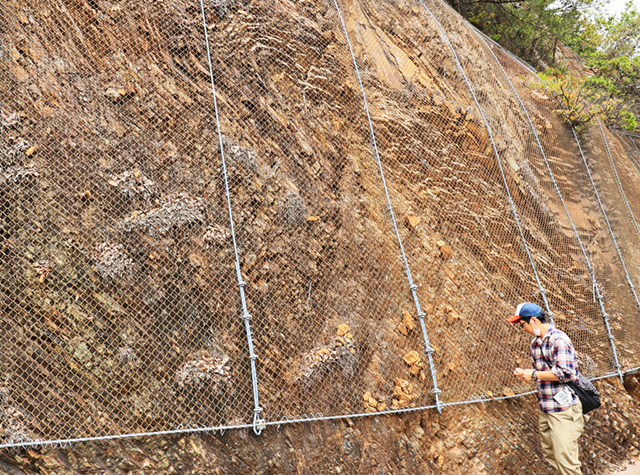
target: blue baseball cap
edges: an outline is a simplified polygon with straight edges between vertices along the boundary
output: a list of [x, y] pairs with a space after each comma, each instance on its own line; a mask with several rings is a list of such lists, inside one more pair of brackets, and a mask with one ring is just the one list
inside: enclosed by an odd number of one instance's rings
[[528, 319], [532, 317], [539, 317], [544, 315], [544, 313], [541, 308], [541, 307], [535, 304], [526, 302], [528, 303], [522, 303], [518, 305], [515, 312], [513, 316], [506, 320], [511, 323], [516, 323], [522, 318]]

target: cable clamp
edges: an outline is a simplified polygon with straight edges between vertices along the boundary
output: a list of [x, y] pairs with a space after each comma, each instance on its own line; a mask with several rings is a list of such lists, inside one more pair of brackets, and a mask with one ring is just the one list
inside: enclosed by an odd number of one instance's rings
[[421, 311], [422, 312], [418, 313], [418, 317], [421, 319], [423, 319], [425, 317], [425, 313]]
[[250, 321], [252, 317], [249, 313], [246, 313], [243, 318], [244, 318], [245, 321]]
[[411, 284], [410, 286], [410, 290], [414, 291], [419, 287], [415, 284]]
[[255, 409], [254, 413], [253, 430], [256, 435], [260, 435], [262, 432], [266, 427], [265, 420], [258, 417], [262, 409], [259, 406]]

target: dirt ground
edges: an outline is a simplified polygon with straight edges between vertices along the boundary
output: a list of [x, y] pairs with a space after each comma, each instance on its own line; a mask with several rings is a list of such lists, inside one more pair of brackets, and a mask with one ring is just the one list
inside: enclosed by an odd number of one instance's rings
[[640, 462], [637, 462], [631, 465], [630, 465], [626, 468], [617, 472], [611, 472], [614, 474], [637, 475], [640, 475]]
[[614, 472], [608, 472], [607, 475], [615, 475], [619, 474], [630, 475], [640, 475], [640, 459], [637, 458], [631, 462], [628, 466], [624, 468]]

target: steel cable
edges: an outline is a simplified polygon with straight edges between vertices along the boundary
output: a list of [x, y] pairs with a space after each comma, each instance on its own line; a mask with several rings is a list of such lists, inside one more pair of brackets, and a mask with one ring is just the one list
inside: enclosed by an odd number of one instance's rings
[[206, 18], [203, 0], [199, 0], [202, 17], [210, 79], [215, 115], [225, 188], [230, 226], [230, 232], [233, 244], [235, 259], [235, 265], [242, 306], [243, 317], [245, 325], [250, 360], [253, 392], [254, 404], [253, 430], [258, 436], [264, 428], [264, 420], [260, 417], [262, 410], [259, 404], [259, 399], [256, 366], [257, 355], [254, 352], [254, 348], [250, 322], [251, 316], [248, 312], [244, 288], [246, 284], [243, 279], [240, 264], [239, 254], [236, 239], [228, 178], [224, 152], [223, 139], [220, 125], [213, 70], [210, 47], [207, 29]]
[[553, 313], [550, 308], [546, 295], [546, 292], [542, 285], [531, 253], [526, 241], [524, 234], [511, 192], [509, 188], [502, 162], [495, 142], [491, 128], [477, 97], [463, 68], [458, 56], [443, 27], [426, 5], [423, 0], [419, 0], [423, 7], [435, 22], [443, 38], [451, 50], [457, 65], [463, 76], [465, 82], [470, 91], [483, 120], [491, 142], [506, 190], [513, 215], [521, 238], [534, 274], [539, 290], [542, 296], [549, 319], [553, 324]]
[[337, 0], [333, 0], [337, 11], [350, 53], [362, 96], [376, 161], [378, 166], [385, 194], [388, 209], [404, 264], [406, 274], [412, 294], [419, 319], [425, 345], [425, 351], [427, 355], [433, 384], [433, 389], [436, 401], [436, 407], [441, 411], [441, 404], [439, 400], [439, 395], [441, 392], [438, 388], [437, 383], [435, 366], [432, 358], [433, 349], [430, 344], [424, 320], [425, 314], [421, 308], [417, 294], [417, 286], [413, 281], [407, 258], [405, 253], [391, 201], [377, 145], [371, 117], [361, 77], [346, 27]]
[[173, 430], [157, 431], [134, 433], [104, 436], [49, 440], [36, 440], [29, 442], [25, 442], [13, 444], [4, 444], [0, 445], [0, 449], [7, 448], [20, 448], [49, 446], [53, 446], [57, 444], [66, 444], [127, 439], [142, 437], [157, 436], [167, 436], [184, 434], [211, 433], [232, 429], [249, 429], [253, 427], [253, 424], [243, 424], [239, 425], [202, 428], [181, 428]]

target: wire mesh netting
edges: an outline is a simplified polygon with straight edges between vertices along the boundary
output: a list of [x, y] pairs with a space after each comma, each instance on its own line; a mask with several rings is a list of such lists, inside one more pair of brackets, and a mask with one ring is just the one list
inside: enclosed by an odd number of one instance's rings
[[[250, 422], [251, 384], [244, 329], [238, 314], [239, 302], [233, 252], [220, 173], [220, 157], [209, 145], [216, 136], [210, 98], [196, 81], [196, 71], [182, 66], [191, 52], [179, 43], [190, 33], [202, 44], [201, 31], [177, 4], [151, 6], [130, 2], [100, 16], [89, 3], [72, 2], [61, 7], [58, 2], [24, 2], [21, 9], [3, 6], [5, 31], [22, 39], [26, 49], [13, 51], [27, 71], [31, 66], [48, 80], [29, 89], [8, 83], [3, 104], [3, 322], [1, 371], [14, 403], [28, 419], [37, 438], [83, 437], [114, 433], [175, 429], [180, 425], [216, 426]], [[142, 35], [127, 23], [128, 15], [143, 15], [147, 31]], [[7, 436], [6, 442], [22, 441], [19, 431]], [[44, 44], [37, 41], [47, 35], [58, 41]]]
[[[326, 416], [364, 411], [363, 396], [369, 393], [367, 411], [429, 403], [429, 379], [420, 360], [417, 382], [403, 400], [394, 397], [396, 377], [408, 382], [411, 375], [402, 357], [414, 351], [416, 356], [426, 345], [417, 331], [391, 338], [393, 322], [408, 319], [407, 326], [415, 327], [415, 311], [398, 252], [392, 240], [393, 230], [381, 178], [372, 154], [362, 97], [357, 89], [354, 71], [345, 57], [346, 41], [339, 28], [335, 10], [329, 10], [319, 19], [304, 6], [284, 1], [280, 6], [248, 5], [243, 14], [228, 19], [228, 26], [212, 30], [210, 40], [214, 64], [225, 65], [214, 72], [214, 81], [219, 87], [221, 124], [229, 147], [231, 201], [237, 228], [242, 270], [248, 283], [247, 294], [259, 358], [258, 371], [259, 391], [264, 412], [274, 419], [321, 413]], [[362, 189], [375, 199], [365, 201], [357, 196]], [[376, 379], [369, 369], [373, 366], [383, 378]], [[297, 48], [290, 46], [291, 38], [300, 38]], [[207, 18], [215, 18], [216, 12], [207, 12]], [[252, 35], [243, 31], [250, 26]]]
[[[633, 314], [637, 309], [628, 291], [613, 301], [607, 301], [604, 309], [598, 306], [598, 291], [604, 285], [608, 292], [610, 276], [602, 267], [602, 261], [619, 263], [614, 241], [608, 231], [605, 218], [599, 205], [577, 142], [571, 131], [561, 125], [561, 119], [547, 112], [561, 107], [536, 78], [525, 74], [526, 70], [502, 51], [495, 49], [496, 57], [513, 79], [512, 83], [531, 121], [529, 129], [536, 140], [531, 145], [536, 152], [527, 152], [520, 162], [522, 178], [527, 182], [527, 189], [534, 197], [542, 195], [548, 198], [536, 219], [547, 228], [545, 235], [555, 235], [557, 254], [550, 262], [566, 262], [561, 268], [548, 269], [555, 281], [552, 297], [556, 324], [570, 335], [580, 354], [583, 373], [594, 375], [616, 371], [616, 366], [607, 332], [602, 330], [607, 312], [612, 313], [611, 304], [626, 305], [626, 310]], [[622, 274], [619, 264], [616, 274]]]
[[[501, 299], [500, 294], [519, 300], [514, 294], [532, 283], [523, 258], [513, 259], [509, 252], [522, 253], [500, 174], [479, 114], [474, 114], [464, 80], [449, 56], [446, 43], [420, 3], [413, 3], [402, 15], [405, 22], [402, 28], [390, 22], [384, 8], [389, 4], [365, 3], [353, 24], [362, 25], [352, 34], [363, 38], [356, 43], [367, 46], [356, 52], [370, 105], [376, 139], [398, 212], [405, 216], [409, 225], [404, 229], [402, 238], [418, 287], [418, 293], [427, 310], [427, 326], [433, 346], [439, 384], [443, 392], [443, 400], [449, 402], [464, 400], [470, 396], [489, 398], [488, 394], [502, 395], [509, 376], [499, 369], [506, 354], [498, 347], [482, 343], [491, 336], [505, 341], [513, 340], [510, 330], [490, 315], [477, 315], [475, 309], [490, 308]], [[420, 81], [420, 77], [404, 78], [396, 65], [380, 52], [393, 37], [415, 48], [414, 57], [401, 58], [406, 68], [409, 61], [416, 62], [414, 68], [433, 72]], [[510, 284], [505, 272], [523, 278], [517, 287]], [[422, 39], [425, 21], [431, 36]], [[429, 76], [437, 77], [439, 84], [433, 84]], [[473, 259], [464, 258], [472, 253]], [[466, 133], [470, 129], [478, 134]]]
[[638, 281], [638, 137], [592, 131], [579, 139], [551, 112], [559, 107], [528, 68], [486, 41], [445, 5], [434, 0], [292, 1], [178, 0], [151, 3], [19, 0], [0, 6], [1, 113], [0, 176], [0, 317], [5, 331], [0, 334], [0, 446], [28, 445], [40, 441], [249, 426], [258, 432], [267, 424], [433, 407], [528, 393], [531, 387], [512, 381], [512, 365], [528, 366], [527, 339], [503, 321], [519, 301], [537, 301], [553, 314], [555, 323], [573, 338], [584, 373], [598, 377], [640, 365], [633, 284]]

